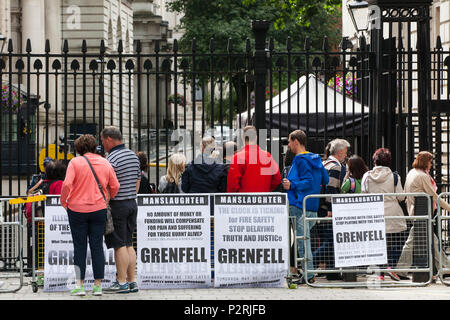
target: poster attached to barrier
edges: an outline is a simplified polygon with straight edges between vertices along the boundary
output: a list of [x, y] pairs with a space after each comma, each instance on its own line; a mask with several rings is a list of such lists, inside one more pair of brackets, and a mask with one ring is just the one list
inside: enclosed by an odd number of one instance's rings
[[138, 270], [138, 285], [140, 289], [189, 288], [203, 288], [211, 286], [210, 232], [210, 203], [209, 195], [188, 194], [166, 194], [164, 195], [138, 196], [137, 238]]
[[288, 228], [288, 211], [286, 194], [270, 193], [260, 194], [231, 194], [215, 195], [214, 216], [214, 271], [215, 275], [214, 279], [215, 287], [283, 287], [288, 270], [289, 249]]
[[[44, 230], [45, 234], [44, 265], [44, 286], [43, 290], [48, 292], [63, 291], [74, 289], [76, 282], [74, 260], [74, 250], [70, 226], [69, 227], [68, 215], [66, 211], [60, 204], [60, 198], [47, 196], [45, 207], [45, 225]], [[115, 279], [116, 270], [113, 249], [107, 249], [104, 244], [105, 262], [105, 272], [102, 284], [103, 288], [109, 287]], [[87, 262], [84, 286], [86, 290], [91, 290], [94, 281], [92, 267], [92, 261], [90, 251], [88, 245], [87, 256]], [[37, 241], [41, 241], [43, 235], [39, 235]]]
[[384, 204], [384, 195], [360, 195], [341, 197], [337, 196], [332, 199], [332, 212], [335, 264], [336, 267], [346, 267], [383, 264], [387, 263], [386, 235], [385, 228]]

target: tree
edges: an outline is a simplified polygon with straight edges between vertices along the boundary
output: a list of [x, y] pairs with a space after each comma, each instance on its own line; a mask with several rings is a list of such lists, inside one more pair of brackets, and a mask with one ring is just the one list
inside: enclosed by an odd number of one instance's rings
[[[341, 33], [338, 26], [340, 17], [340, 1], [336, 0], [216, 0], [212, 1], [198, 0], [173, 0], [167, 3], [167, 10], [182, 13], [184, 17], [180, 18], [180, 27], [185, 32], [179, 42], [179, 50], [186, 53], [191, 52], [194, 38], [196, 43], [196, 53], [210, 53], [210, 39], [214, 38], [214, 51], [223, 53], [227, 51], [228, 38], [232, 39], [233, 52], [243, 53], [246, 49], [246, 40], [250, 39], [253, 44], [253, 35], [250, 24], [252, 20], [266, 20], [270, 22], [268, 37], [274, 37], [274, 51], [285, 51], [287, 38], [291, 37], [292, 51], [298, 51], [303, 50], [306, 36], [310, 38], [311, 50], [321, 50], [324, 36], [327, 36], [330, 46], [336, 46], [339, 42]], [[233, 84], [234, 92], [238, 97], [234, 112], [240, 112], [247, 109], [247, 85], [242, 78], [229, 79]], [[280, 91], [288, 85], [285, 72], [284, 72]]]

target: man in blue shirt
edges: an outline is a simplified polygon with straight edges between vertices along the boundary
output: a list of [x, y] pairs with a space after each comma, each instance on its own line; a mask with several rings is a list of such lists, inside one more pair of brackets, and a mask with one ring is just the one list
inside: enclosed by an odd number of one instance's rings
[[[286, 178], [282, 179], [283, 188], [287, 190], [290, 208], [290, 216], [297, 216], [297, 236], [304, 236], [308, 239], [298, 241], [298, 255], [300, 259], [305, 256], [305, 242], [308, 258], [307, 265], [307, 269], [313, 270], [312, 254], [310, 242], [310, 231], [316, 221], [308, 221], [307, 227], [304, 229], [303, 210], [303, 200], [307, 195], [316, 194], [320, 194], [321, 189], [321, 185], [327, 185], [329, 181], [329, 177], [327, 172], [323, 166], [322, 161], [319, 155], [306, 151], [307, 136], [302, 130], [295, 130], [289, 136], [289, 140], [288, 147], [295, 155], [292, 165]], [[306, 201], [306, 218], [317, 218], [317, 213], [319, 206], [319, 198], [311, 198]], [[314, 274], [308, 272], [308, 282], [314, 282]], [[305, 264], [302, 260], [302, 266], [304, 272]], [[305, 283], [304, 276], [301, 281]]]

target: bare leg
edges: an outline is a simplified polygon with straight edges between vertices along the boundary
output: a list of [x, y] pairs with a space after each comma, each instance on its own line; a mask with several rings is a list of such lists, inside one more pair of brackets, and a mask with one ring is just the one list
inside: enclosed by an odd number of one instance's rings
[[128, 254], [127, 247], [123, 246], [125, 247], [121, 247], [114, 250], [117, 273], [117, 282], [122, 283], [126, 282], [127, 271], [129, 263], [129, 258]]
[[127, 277], [128, 282], [134, 282], [135, 280], [136, 259], [136, 253], [133, 247], [131, 246], [132, 247], [127, 247], [128, 256], [128, 260]]

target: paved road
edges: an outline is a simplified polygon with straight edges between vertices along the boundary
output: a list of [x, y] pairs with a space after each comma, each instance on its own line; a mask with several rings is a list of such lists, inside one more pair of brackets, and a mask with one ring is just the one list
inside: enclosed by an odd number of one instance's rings
[[[141, 290], [137, 293], [116, 295], [106, 294], [100, 297], [91, 296], [89, 291], [87, 297], [71, 297], [67, 292], [51, 293], [43, 292], [41, 288], [37, 293], [33, 293], [30, 285], [25, 285], [18, 293], [4, 293], [0, 294], [0, 300], [119, 300], [233, 300], [450, 300], [450, 288], [439, 282], [423, 287], [356, 288], [317, 288], [301, 285], [297, 289], [279, 288], [255, 288], [233, 289], [234, 288], [220, 289], [213, 288], [205, 289], [179, 289], [157, 290]], [[25, 282], [30, 282], [31, 278], [25, 278]]]

